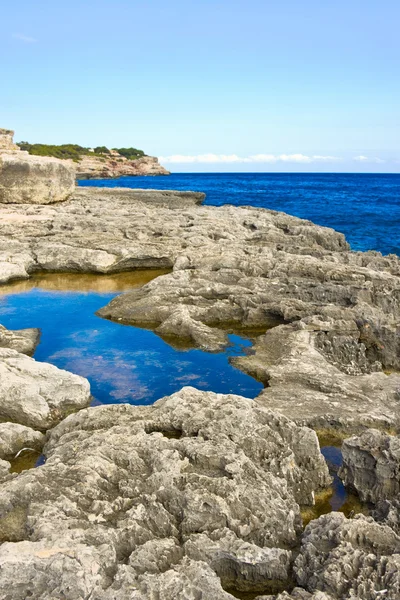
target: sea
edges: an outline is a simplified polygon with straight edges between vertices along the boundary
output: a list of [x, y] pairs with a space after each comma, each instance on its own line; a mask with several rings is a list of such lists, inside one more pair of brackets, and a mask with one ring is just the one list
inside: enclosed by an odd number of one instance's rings
[[344, 233], [353, 250], [376, 250], [386, 255], [392, 253], [400, 255], [400, 174], [358, 174], [304, 173], [174, 173], [168, 176], [127, 176], [116, 179], [96, 180], [83, 180], [78, 183], [83, 186], [118, 187], [153, 189], [169, 189], [201, 191], [206, 193], [205, 204], [219, 206], [224, 204], [247, 205], [281, 211], [301, 218], [310, 220], [317, 224], [333, 228]]
[[[228, 345], [222, 352], [212, 354], [195, 348], [173, 347], [152, 331], [105, 320], [96, 315], [96, 311], [117, 295], [142, 285], [160, 273], [152, 271], [109, 275], [37, 274], [29, 280], [0, 286], [0, 322], [8, 328], [40, 327], [42, 336], [34, 357], [89, 378], [95, 403], [117, 403], [150, 404], [160, 397], [173, 393], [185, 385], [221, 393], [232, 393], [255, 398], [263, 388], [261, 383], [232, 366], [231, 357], [251, 352], [252, 338], [243, 332], [230, 332]], [[273, 174], [176, 174], [154, 177], [124, 177], [119, 179], [79, 181], [81, 186], [125, 187], [205, 191], [207, 205], [248, 205], [283, 211], [343, 232], [354, 250], [375, 250], [385, 254], [400, 253], [400, 175]]]

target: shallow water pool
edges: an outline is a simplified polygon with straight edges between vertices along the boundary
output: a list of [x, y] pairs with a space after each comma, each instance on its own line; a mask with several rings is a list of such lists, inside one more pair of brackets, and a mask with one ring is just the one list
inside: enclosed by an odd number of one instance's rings
[[143, 285], [155, 277], [166, 272], [152, 270], [109, 275], [39, 274], [28, 280], [0, 287], [0, 323], [11, 330], [38, 326], [41, 330], [41, 340], [34, 355], [34, 359], [51, 363], [59, 367], [86, 377], [90, 382], [95, 403], [117, 403], [150, 404], [159, 398], [177, 391], [186, 385], [219, 393], [232, 393], [254, 398], [263, 388], [262, 384], [230, 365], [228, 357], [245, 353], [251, 346], [250, 338], [229, 334], [230, 344], [222, 353], [212, 354], [196, 349], [174, 349], [152, 331], [109, 321], [96, 316], [95, 312], [120, 293]]

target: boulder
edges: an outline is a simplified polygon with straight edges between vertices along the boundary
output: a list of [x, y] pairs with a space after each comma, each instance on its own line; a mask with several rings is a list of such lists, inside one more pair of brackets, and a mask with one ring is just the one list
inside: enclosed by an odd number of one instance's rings
[[31, 355], [33, 354], [40, 340], [40, 330], [36, 328], [23, 329], [19, 330], [9, 330], [0, 324], [0, 348], [9, 348], [24, 354]]
[[46, 363], [42, 363], [10, 349], [0, 348], [0, 421], [11, 421], [34, 429], [45, 430], [53, 426], [72, 411], [88, 406], [91, 399], [89, 382], [85, 379]]
[[36, 450], [41, 450], [44, 444], [45, 436], [40, 432], [28, 427], [16, 423], [4, 422], [0, 424], [0, 458], [3, 459], [7, 458], [8, 459], [14, 458], [18, 452], [25, 448]]
[[48, 204], [66, 200], [73, 193], [75, 186], [75, 168], [70, 164], [55, 158], [30, 155], [24, 152], [16, 152], [14, 153], [0, 153], [0, 203], [9, 204]]
[[382, 500], [391, 501], [400, 498], [400, 436], [394, 436], [386, 434], [374, 429], [370, 429], [358, 437], [354, 437], [344, 440], [342, 447], [343, 465], [338, 473], [345, 485], [357, 491], [362, 501], [376, 504]]

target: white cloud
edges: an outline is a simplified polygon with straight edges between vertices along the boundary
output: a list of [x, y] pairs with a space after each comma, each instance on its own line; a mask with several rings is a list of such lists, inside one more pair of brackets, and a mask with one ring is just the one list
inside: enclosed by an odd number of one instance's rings
[[193, 155], [175, 155], [159, 157], [161, 163], [167, 163], [253, 163], [276, 163], [280, 162], [291, 163], [335, 162], [340, 161], [340, 157], [315, 155], [309, 156], [301, 154], [282, 154], [278, 155], [268, 154], [262, 154], [252, 155], [245, 157], [241, 157], [235, 154], [229, 155], [220, 155], [209, 153], [211, 154]]
[[352, 159], [358, 162], [372, 163], [381, 164], [385, 162], [383, 159], [376, 157], [369, 157], [362, 155], [360, 155], [355, 157]]
[[32, 37], [19, 33], [14, 33], [12, 36], [13, 38], [28, 44], [35, 43], [38, 41], [38, 40]]

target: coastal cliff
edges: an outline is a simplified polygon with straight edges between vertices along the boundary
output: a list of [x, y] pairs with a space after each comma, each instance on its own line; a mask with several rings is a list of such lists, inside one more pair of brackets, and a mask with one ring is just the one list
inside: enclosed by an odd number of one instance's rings
[[159, 164], [157, 157], [145, 156], [134, 160], [130, 160], [121, 155], [117, 152], [113, 152], [108, 155], [102, 156], [87, 155], [82, 157], [76, 165], [78, 179], [87, 179], [91, 178], [100, 179], [116, 178], [121, 176], [156, 175], [169, 175], [170, 173], [163, 166]]
[[[86, 147], [75, 144], [52, 145], [37, 143], [33, 144], [24, 141], [13, 144], [12, 137], [4, 135], [4, 140], [15, 149], [24, 151], [34, 156], [49, 157], [60, 159], [74, 168], [78, 179], [99, 178], [116, 178], [122, 176], [169, 175], [169, 171], [159, 164], [157, 157], [149, 156], [142, 150], [135, 148], [118, 148], [110, 149], [105, 146], [100, 146], [93, 148]], [[0, 146], [2, 140], [0, 131]], [[6, 133], [8, 130], [0, 130]]]

